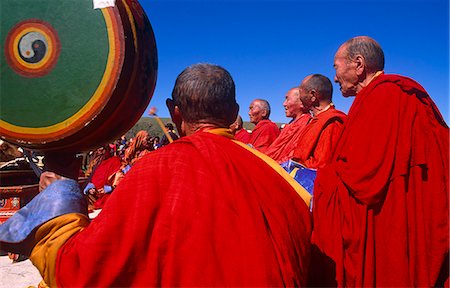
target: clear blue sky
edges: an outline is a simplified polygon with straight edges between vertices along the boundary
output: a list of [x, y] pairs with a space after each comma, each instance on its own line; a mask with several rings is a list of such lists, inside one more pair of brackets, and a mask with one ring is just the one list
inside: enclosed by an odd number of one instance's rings
[[[207, 62], [221, 65], [231, 73], [235, 81], [237, 98], [244, 121], [248, 121], [248, 106], [254, 98], [264, 98], [270, 102], [272, 109], [271, 119], [276, 122], [288, 122], [282, 105], [286, 91], [290, 88], [298, 85], [305, 76], [315, 73], [323, 74], [334, 80], [333, 58], [337, 48], [348, 39], [360, 35], [368, 35], [378, 41], [384, 50], [386, 59], [385, 72], [406, 75], [418, 81], [429, 93], [439, 108], [445, 119], [449, 124], [449, 0], [358, 0], [341, 1], [323, 0], [272, 1], [238, 0], [203, 1], [139, 0], [151, 22], [157, 42], [159, 67], [156, 89], [149, 106], [157, 106], [159, 117], [170, 117], [164, 102], [170, 96], [177, 75], [186, 67], [194, 63]], [[338, 109], [347, 112], [355, 97], [345, 99], [340, 93], [338, 84], [334, 83], [333, 101]]]

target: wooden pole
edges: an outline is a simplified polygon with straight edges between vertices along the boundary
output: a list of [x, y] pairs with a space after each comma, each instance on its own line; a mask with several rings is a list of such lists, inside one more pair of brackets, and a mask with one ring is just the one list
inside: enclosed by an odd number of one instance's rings
[[149, 115], [154, 117], [157, 122], [162, 130], [166, 136], [169, 142], [170, 143], [174, 142], [173, 141], [172, 137], [171, 137], [163, 123], [161, 119], [157, 116], [156, 111], [156, 107], [151, 107], [151, 109], [149, 111]]

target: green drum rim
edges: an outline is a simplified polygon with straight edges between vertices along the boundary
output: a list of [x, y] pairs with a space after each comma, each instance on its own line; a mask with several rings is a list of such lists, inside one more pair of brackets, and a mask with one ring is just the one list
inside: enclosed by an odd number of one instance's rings
[[[120, 17], [113, 8], [93, 9], [91, 0], [75, 1], [60, 1], [51, 6], [52, 1], [36, 4], [26, 0], [8, 1], [2, 4], [1, 48], [3, 52], [1, 59], [0, 100], [0, 134], [19, 139], [31, 139], [62, 138], [83, 127], [102, 109], [112, 93], [118, 80], [123, 62], [122, 52], [124, 48], [121, 39], [123, 32], [120, 22]], [[45, 56], [39, 57], [40, 50], [36, 50], [32, 59], [25, 58], [35, 46], [39, 47], [36, 43], [43, 43]], [[49, 15], [50, 10], [54, 14]]]

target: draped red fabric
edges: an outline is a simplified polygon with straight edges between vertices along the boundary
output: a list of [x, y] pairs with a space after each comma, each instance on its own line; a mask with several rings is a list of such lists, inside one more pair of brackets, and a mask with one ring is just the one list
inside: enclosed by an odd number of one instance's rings
[[449, 250], [449, 195], [448, 191], [449, 159], [449, 130], [434, 103], [422, 87], [411, 79], [395, 75], [380, 75], [358, 94], [349, 112], [347, 120], [330, 165], [318, 170], [314, 194], [314, 228], [312, 242], [334, 262], [337, 283], [341, 286], [401, 286], [430, 287], [435, 285], [441, 271], [444, 279], [448, 277], [448, 267], [442, 268]]
[[96, 286], [111, 287], [195, 286], [199, 287], [221, 286], [225, 287], [252, 286], [266, 287], [301, 286], [305, 284], [310, 250], [311, 219], [307, 206], [288, 182], [257, 156], [225, 137], [205, 132], [198, 132], [193, 135], [182, 138], [141, 158], [129, 172], [111, 196], [102, 211], [87, 228], [70, 239], [58, 252], [56, 278], [59, 286], [86, 287]]
[[279, 136], [275, 140], [267, 149], [265, 153], [267, 155], [279, 163], [284, 162], [292, 158], [295, 148], [296, 148], [300, 138], [300, 134], [304, 129], [308, 123], [311, 119], [310, 114], [301, 114], [296, 120], [291, 123], [287, 124], [281, 131]]
[[94, 174], [92, 176], [91, 181], [97, 189], [103, 188], [104, 185], [107, 184], [109, 177], [118, 171], [121, 165], [121, 161], [120, 157], [116, 156], [113, 156], [103, 161], [95, 168]]
[[346, 114], [332, 107], [314, 117], [299, 136], [300, 139], [292, 157], [296, 161], [302, 164], [306, 167], [314, 169], [321, 168], [330, 162], [333, 151], [340, 136], [344, 122], [346, 118]]
[[[121, 158], [117, 156], [113, 156], [103, 161], [95, 168], [95, 170], [91, 180], [97, 190], [103, 189], [104, 185], [111, 185], [114, 178], [113, 175], [120, 169], [121, 165]], [[104, 205], [109, 197], [109, 194], [100, 194], [96, 196], [99, 197], [93, 205], [95, 209], [101, 209]]]
[[275, 123], [271, 121], [266, 119], [267, 120], [262, 120], [256, 125], [252, 131], [249, 143], [255, 148], [260, 151], [264, 153], [271, 143], [278, 137], [280, 133], [280, 129], [278, 127]]
[[235, 135], [235, 139], [244, 143], [248, 143], [250, 140], [251, 134], [245, 129], [241, 129], [237, 131], [236, 131]]

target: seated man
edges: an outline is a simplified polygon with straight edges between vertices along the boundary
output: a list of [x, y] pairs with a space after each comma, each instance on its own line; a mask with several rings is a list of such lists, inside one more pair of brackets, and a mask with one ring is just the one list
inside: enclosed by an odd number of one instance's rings
[[340, 136], [344, 122], [346, 118], [346, 114], [336, 109], [332, 101], [332, 83], [327, 77], [319, 74], [314, 74], [304, 78], [299, 88], [300, 94], [300, 98], [305, 108], [312, 112], [313, 118], [302, 132], [293, 156], [293, 160], [310, 169], [318, 169], [330, 162], [333, 151]]
[[282, 163], [291, 159], [299, 141], [301, 133], [311, 119], [308, 109], [304, 107], [299, 94], [299, 87], [291, 88], [286, 94], [283, 104], [286, 116], [292, 118], [292, 121], [283, 128], [280, 134], [264, 153], [279, 163]]
[[85, 187], [83, 192], [88, 196], [89, 210], [97, 209], [101, 209], [112, 191], [112, 184], [115, 175], [121, 166], [121, 161], [120, 157], [111, 155], [110, 150], [102, 146], [95, 151], [93, 159], [90, 162], [88, 170], [86, 172], [86, 176], [90, 177], [90, 181]]
[[[0, 242], [4, 248], [20, 250], [25, 244], [32, 248], [31, 259], [50, 286], [92, 287], [169, 286], [249, 286], [272, 287], [305, 285], [309, 261], [311, 222], [308, 206], [310, 195], [270, 158], [234, 139], [228, 128], [235, 121], [239, 108], [235, 99], [235, 86], [230, 74], [221, 67], [209, 64], [197, 64], [184, 70], [177, 78], [171, 98], [166, 101], [173, 120], [182, 137], [166, 147], [147, 154], [138, 161], [115, 190], [99, 215], [90, 224], [80, 201], [75, 201], [79, 194], [75, 181], [68, 179], [53, 180], [60, 177], [46, 171], [41, 180], [42, 187], [51, 182], [30, 204], [25, 210], [0, 227]], [[45, 205], [62, 211], [63, 216], [29, 213]], [[28, 220], [36, 224], [29, 227], [34, 233], [13, 230]], [[46, 196], [57, 197], [68, 196], [71, 201], [41, 201]], [[45, 208], [38, 211], [48, 213]]]
[[268, 101], [263, 99], [254, 99], [250, 105], [248, 113], [250, 118], [250, 122], [254, 124], [255, 126], [251, 133], [249, 143], [256, 149], [264, 153], [265, 153], [270, 144], [277, 138], [280, 133], [280, 130], [276, 124], [269, 119], [271, 110], [270, 105]]
[[251, 135], [243, 126], [243, 122], [242, 117], [238, 115], [238, 116], [235, 122], [230, 125], [230, 129], [231, 131], [234, 135], [235, 139], [244, 143], [248, 143], [250, 140]]

